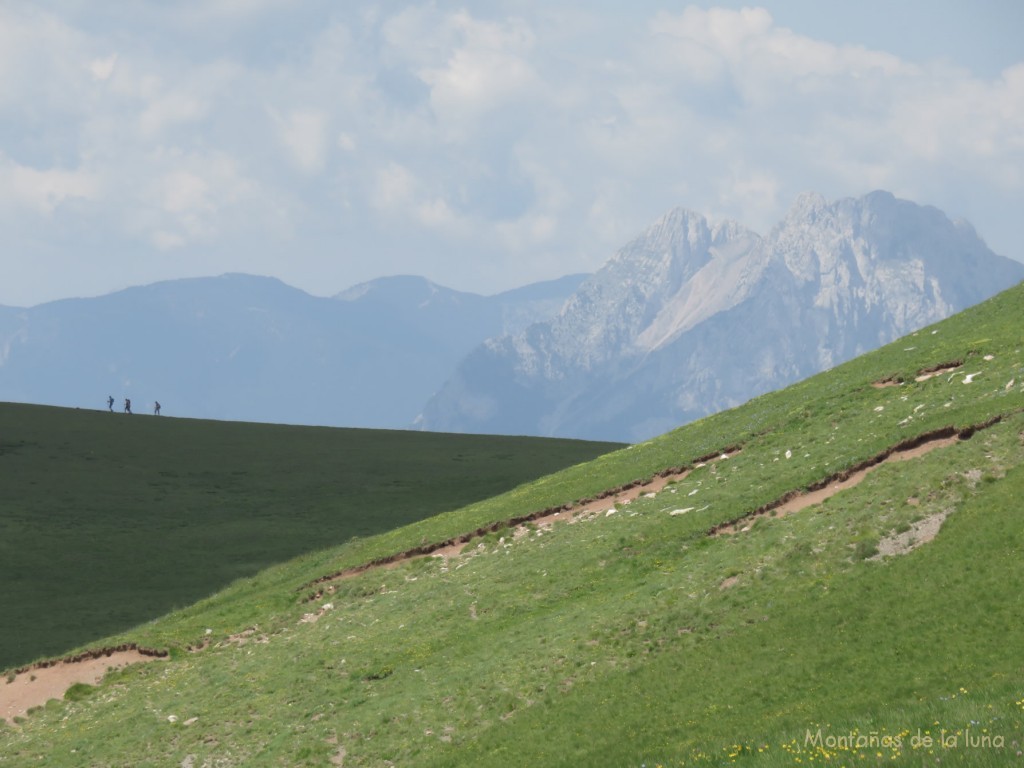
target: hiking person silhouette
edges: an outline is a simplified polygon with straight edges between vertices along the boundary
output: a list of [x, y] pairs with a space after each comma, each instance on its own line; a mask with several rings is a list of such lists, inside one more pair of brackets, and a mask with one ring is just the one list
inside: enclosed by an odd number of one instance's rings
[[108, 396], [107, 402], [108, 404], [108, 410], [113, 413], [113, 409], [114, 399], [112, 396]]
[[129, 398], [125, 398], [124, 407], [124, 412], [128, 414], [132, 414], [131, 407], [131, 402]]
[[154, 415], [158, 416], [160, 415], [161, 407], [159, 401], [156, 401], [154, 405]]

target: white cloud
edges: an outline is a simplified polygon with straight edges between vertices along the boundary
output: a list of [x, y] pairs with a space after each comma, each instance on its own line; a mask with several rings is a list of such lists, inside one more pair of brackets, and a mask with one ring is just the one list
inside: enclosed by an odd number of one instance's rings
[[[190, 0], [182, 6], [144, 2], [116, 12], [71, 0], [50, 0], [41, 4], [0, 4], [0, 213], [11, 252], [29, 243], [57, 253], [67, 249], [53, 232], [82, 233], [103, 244], [105, 270], [119, 277], [145, 248], [213, 272], [246, 268], [239, 254], [262, 253], [266, 263], [280, 263], [280, 277], [303, 274], [306, 288], [343, 287], [380, 269], [421, 272], [479, 290], [595, 267], [667, 208], [680, 204], [766, 230], [801, 190], [815, 189], [832, 198], [886, 188], [970, 219], [997, 250], [1024, 257], [1014, 218], [1024, 201], [1024, 60], [993, 77], [979, 77], [955, 63], [900, 59], [895, 53], [836, 43], [778, 24], [765, 8], [666, 10], [670, 4], [653, 1], [612, 10], [588, 4], [492, 4], [470, 0], [457, 7], [423, 0], [361, 8], [346, 4], [302, 4], [279, 0]], [[342, 239], [354, 253], [391, 254], [371, 264], [336, 256]], [[3, 303], [19, 281], [5, 275]], [[413, 251], [425, 261], [401, 263]]]
[[462, 235], [466, 234], [468, 225], [453, 209], [444, 197], [432, 192], [407, 167], [393, 162], [375, 172], [370, 202], [378, 212], [403, 220], [410, 221], [427, 228]]
[[196, 174], [186, 171], [172, 171], [161, 178], [158, 183], [159, 193], [163, 210], [173, 215], [196, 214], [212, 211], [214, 207], [209, 195], [210, 189], [206, 181]]
[[475, 115], [502, 103], [512, 96], [535, 84], [536, 78], [527, 57], [534, 42], [532, 33], [524, 22], [513, 19], [500, 23], [477, 21], [463, 11], [448, 18], [448, 24], [458, 33], [459, 43], [448, 55], [442, 66], [422, 68], [418, 73], [431, 87], [431, 101], [436, 112], [441, 115], [457, 114]]
[[59, 168], [41, 169], [19, 164], [0, 153], [0, 202], [26, 208], [36, 213], [48, 216], [62, 203], [69, 200], [97, 200], [101, 185], [95, 174], [85, 170], [68, 170]]
[[[661, 60], [661, 64], [671, 75], [708, 83], [731, 77], [740, 86], [780, 81], [803, 88], [814, 85], [814, 78], [864, 77], [893, 75], [915, 69], [889, 54], [849, 45], [840, 46], [813, 39], [775, 25], [769, 12], [762, 8], [744, 8], [738, 11], [716, 8], [705, 10], [692, 6], [677, 15], [665, 12], [657, 14], [651, 22], [652, 45], [650, 51], [654, 61]], [[758, 90], [750, 88], [743, 92], [748, 99], [757, 99]]]
[[186, 153], [179, 150], [159, 150], [143, 160], [152, 168], [152, 174], [143, 187], [133, 194], [133, 190], [125, 190], [122, 213], [125, 228], [135, 236], [146, 240], [161, 250], [186, 247], [197, 243], [208, 244], [225, 237], [237, 237], [241, 228], [264, 230], [274, 215], [274, 200], [254, 181], [246, 177], [232, 157], [223, 152], [201, 153]]
[[180, 248], [186, 245], [187, 241], [182, 235], [164, 230], [158, 230], [152, 233], [153, 244], [161, 251], [166, 251]]
[[290, 113], [287, 117], [277, 119], [282, 140], [297, 168], [307, 174], [313, 174], [323, 170], [326, 162], [328, 146], [327, 138], [328, 118], [323, 112], [315, 110], [301, 110]]
[[751, 212], [759, 219], [769, 218], [790, 201], [780, 199], [779, 192], [780, 183], [775, 175], [755, 170], [740, 174], [732, 178], [724, 179], [719, 196], [718, 203], [728, 210], [740, 209]]
[[375, 181], [371, 196], [371, 201], [375, 207], [381, 210], [393, 209], [405, 206], [413, 199], [417, 186], [417, 181], [411, 172], [402, 165], [393, 162], [375, 172]]
[[415, 217], [418, 222], [427, 227], [438, 229], [448, 229], [452, 230], [460, 228], [460, 222], [458, 218], [444, 199], [437, 197], [418, 203], [415, 208]]
[[537, 246], [548, 241], [555, 235], [558, 224], [557, 219], [553, 216], [540, 213], [529, 214], [511, 222], [499, 222], [495, 226], [502, 243], [507, 248], [516, 251]]
[[85, 36], [69, 26], [56, 16], [31, 5], [0, 4], [0, 110], [30, 107], [36, 110], [55, 111], [62, 114], [73, 113], [91, 79], [90, 64], [95, 57]]
[[108, 80], [113, 73], [117, 60], [117, 54], [115, 53], [103, 58], [96, 58], [91, 61], [89, 65], [89, 70], [94, 79], [102, 81]]
[[150, 81], [145, 89], [153, 92], [152, 97], [139, 116], [139, 127], [143, 137], [153, 138], [158, 136], [168, 129], [177, 125], [198, 122], [206, 116], [209, 105], [199, 95], [188, 89], [163, 90], [158, 82]]
[[434, 117], [443, 124], [453, 138], [464, 138], [475, 122], [488, 112], [523, 97], [542, 86], [530, 59], [537, 39], [528, 23], [522, 19], [509, 18], [498, 21], [478, 19], [466, 11], [444, 13], [431, 6], [408, 8], [388, 19], [382, 27], [386, 56], [402, 63], [429, 88], [429, 100]]
[[742, 60], [744, 51], [753, 39], [761, 37], [771, 29], [771, 16], [762, 8], [745, 8], [738, 12], [714, 8], [706, 11], [691, 5], [678, 15], [665, 12], [658, 13], [651, 22], [651, 54], [662, 59], [666, 70], [702, 83], [711, 83], [727, 75], [735, 62]]

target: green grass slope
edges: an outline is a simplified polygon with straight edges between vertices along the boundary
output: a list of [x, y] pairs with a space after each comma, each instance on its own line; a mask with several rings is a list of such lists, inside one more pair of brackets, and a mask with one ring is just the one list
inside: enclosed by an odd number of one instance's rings
[[620, 446], [574, 441], [300, 427], [147, 417], [38, 406], [0, 404], [0, 663], [1, 668], [64, 651], [195, 602], [235, 580], [302, 553], [372, 535], [511, 489], [521, 483]]
[[[268, 569], [198, 604], [110, 639], [170, 649], [172, 658], [111, 673], [100, 686], [38, 710], [17, 726], [0, 727], [0, 766], [78, 766], [831, 765], [1018, 765], [1024, 741], [1024, 541], [1020, 503], [1024, 492], [1024, 285], [980, 306], [796, 386], [466, 507]], [[583, 521], [492, 532], [472, 542], [459, 557], [411, 559], [318, 586], [335, 590], [307, 603], [312, 581], [326, 574], [646, 478], [736, 445], [741, 451], [707, 463], [663, 489]], [[948, 435], [951, 427], [969, 437], [901, 462], [880, 464], [858, 484], [787, 516], [745, 516], [929, 435]], [[887, 557], [885, 542], [942, 519], [936, 538]], [[957, 370], [915, 382], [919, 371], [954, 362]], [[708, 533], [738, 519], [738, 533], [714, 536]]]

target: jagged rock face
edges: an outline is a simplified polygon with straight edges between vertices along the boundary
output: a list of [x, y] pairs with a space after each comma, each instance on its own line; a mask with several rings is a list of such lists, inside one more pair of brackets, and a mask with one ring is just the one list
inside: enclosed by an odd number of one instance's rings
[[951, 222], [942, 212], [879, 192], [830, 204], [818, 195], [804, 194], [765, 239], [733, 222], [711, 225], [702, 216], [680, 209], [673, 210], [625, 247], [583, 285], [554, 319], [533, 325], [521, 333], [489, 340], [469, 355], [416, 421], [421, 428], [460, 431], [535, 434], [637, 441], [828, 368], [978, 302], [1024, 279], [1024, 265], [993, 254], [969, 225]]

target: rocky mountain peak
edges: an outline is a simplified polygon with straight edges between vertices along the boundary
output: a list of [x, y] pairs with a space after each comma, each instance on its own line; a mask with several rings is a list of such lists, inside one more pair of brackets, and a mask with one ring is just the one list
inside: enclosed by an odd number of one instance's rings
[[799, 194], [794, 201], [784, 218], [782, 226], [792, 220], [805, 220], [812, 219], [816, 213], [828, 207], [828, 201], [819, 193], [812, 191], [806, 191]]
[[[561, 358], [589, 370], [637, 345], [655, 345], [678, 330], [680, 314], [687, 323], [729, 303], [739, 281], [732, 279], [737, 257], [748, 251], [760, 238], [732, 220], [711, 225], [703, 215], [684, 208], [673, 208], [615, 254], [603, 268], [585, 281], [548, 328], [530, 329], [531, 343], [521, 339], [513, 343], [520, 349], [532, 347], [529, 367], [553, 370], [552, 358]], [[538, 356], [538, 348], [545, 350]]]
[[465, 360], [451, 380], [427, 406], [420, 425], [430, 429], [525, 433], [624, 440], [638, 440], [820, 371], [980, 301], [1024, 279], [1024, 265], [991, 253], [969, 225], [954, 224], [940, 211], [881, 192], [830, 202], [815, 192], [800, 195], [779, 224], [764, 239], [734, 222], [711, 224], [701, 215], [682, 208], [672, 209], [614, 255], [604, 267], [583, 283], [554, 320], [534, 325], [521, 335], [492, 340]]

